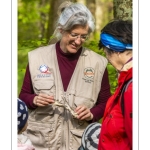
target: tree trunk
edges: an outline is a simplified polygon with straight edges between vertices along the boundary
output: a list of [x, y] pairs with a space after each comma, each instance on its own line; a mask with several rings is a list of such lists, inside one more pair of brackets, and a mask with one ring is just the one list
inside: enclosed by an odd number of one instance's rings
[[103, 11], [104, 13], [103, 7], [103, 3], [101, 1], [97, 0], [96, 0], [96, 4], [95, 13], [96, 27], [96, 32], [98, 32], [99, 34], [103, 21]]
[[94, 17], [95, 19], [95, 11], [96, 9], [95, 2], [96, 4], [95, 0], [86, 0], [86, 5], [89, 9]]
[[86, 5], [86, 0], [76, 0], [76, 2], [81, 3], [85, 5]]
[[[89, 9], [93, 16], [96, 22], [96, 14], [95, 16], [96, 5], [95, 7], [96, 3], [95, 5], [96, 1], [94, 0], [86, 0], [86, 5], [88, 9]], [[92, 35], [91, 33], [90, 38], [94, 38], [94, 34], [96, 32], [96, 29], [93, 34], [92, 32]]]
[[96, 18], [95, 16], [96, 20], [96, 39], [97, 37], [99, 41], [99, 35], [100, 31], [103, 27], [103, 26], [107, 24], [108, 22], [109, 21], [113, 19], [113, 2], [111, 0], [107, 0], [107, 2], [98, 0], [96, 0], [96, 5], [95, 14]]
[[77, 0], [69, 0], [72, 2], [77, 2]]
[[117, 19], [121, 19], [125, 20], [129, 19], [132, 20], [132, 0], [115, 0], [113, 1], [114, 7], [114, 18]]
[[[45, 27], [46, 17], [46, 13], [45, 13], [41, 11], [39, 11], [40, 17], [39, 23], [37, 24], [39, 24], [40, 32], [39, 36], [38, 36], [40, 40], [44, 38], [45, 36]], [[39, 7], [39, 9], [44, 7], [46, 5], [47, 1], [48, 0], [40, 0], [38, 5]]]
[[47, 31], [47, 39], [49, 42], [50, 36], [52, 36], [53, 33], [55, 29], [55, 25], [58, 18], [57, 12], [58, 10], [58, 8], [63, 1], [64, 3], [64, 0], [50, 0], [50, 4], [49, 17]]

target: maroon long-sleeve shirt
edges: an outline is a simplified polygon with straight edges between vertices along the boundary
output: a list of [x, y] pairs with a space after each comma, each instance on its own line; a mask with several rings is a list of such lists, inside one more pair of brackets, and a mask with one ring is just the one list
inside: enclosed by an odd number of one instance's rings
[[[82, 50], [82, 48], [80, 48], [76, 54], [67, 54], [63, 52], [60, 48], [60, 42], [56, 43], [56, 51], [59, 67], [63, 84], [64, 90], [65, 92], [67, 88], [70, 80], [73, 73], [79, 57]], [[92, 109], [91, 107], [91, 112], [93, 115], [93, 121], [97, 121], [103, 117], [105, 106], [108, 99], [111, 96], [110, 89], [109, 81], [108, 76], [108, 72], [106, 68], [102, 80], [101, 89], [97, 100], [96, 107], [95, 105]], [[25, 102], [29, 109], [36, 109], [34, 108], [38, 107], [33, 104], [33, 100], [36, 95], [33, 90], [29, 68], [29, 63], [27, 66], [25, 75], [21, 91], [19, 95], [19, 98], [23, 100]]]

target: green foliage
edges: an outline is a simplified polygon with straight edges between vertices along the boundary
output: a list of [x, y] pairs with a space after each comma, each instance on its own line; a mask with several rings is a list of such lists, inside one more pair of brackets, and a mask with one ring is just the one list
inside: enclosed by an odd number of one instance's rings
[[109, 76], [109, 80], [111, 89], [111, 93], [113, 94], [118, 84], [117, 79], [117, 73], [114, 67], [109, 63], [108, 63], [107, 67]]
[[18, 3], [18, 39], [19, 41], [26, 40], [36, 39], [39, 40], [46, 37], [46, 30], [48, 23], [48, 14], [50, 6], [49, 4], [49, 0], [42, 1], [36, 0], [19, 0]]

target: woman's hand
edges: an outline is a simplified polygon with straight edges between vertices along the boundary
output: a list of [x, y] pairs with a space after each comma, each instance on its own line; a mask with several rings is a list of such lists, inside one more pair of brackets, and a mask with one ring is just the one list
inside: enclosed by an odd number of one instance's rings
[[39, 95], [34, 97], [33, 103], [37, 106], [44, 106], [54, 103], [54, 97], [52, 96], [50, 96], [46, 94], [40, 93]]
[[85, 106], [78, 106], [75, 110], [75, 111], [78, 115], [78, 119], [80, 120], [84, 120], [88, 121], [93, 119], [93, 115], [90, 111], [90, 109]]

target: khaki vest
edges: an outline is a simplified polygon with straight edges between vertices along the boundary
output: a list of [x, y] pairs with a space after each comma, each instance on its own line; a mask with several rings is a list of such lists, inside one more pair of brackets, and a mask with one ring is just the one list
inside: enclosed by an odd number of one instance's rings
[[[107, 65], [107, 60], [103, 57], [90, 50], [83, 48], [75, 69], [66, 91], [64, 92], [63, 86], [58, 64], [56, 53], [55, 44], [43, 47], [41, 47], [28, 53], [29, 66], [33, 88], [36, 94], [43, 93], [53, 95], [55, 99], [63, 103], [62, 97], [65, 97], [71, 107], [74, 109], [79, 105], [85, 105], [89, 108], [92, 108], [96, 103], [101, 86], [102, 77]], [[39, 107], [34, 110], [30, 112], [28, 124], [27, 133], [33, 144], [36, 150], [77, 150], [81, 143], [81, 137], [84, 130], [89, 123], [86, 121], [80, 121], [72, 116], [69, 111], [61, 107], [51, 105], [43, 107]]]

